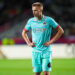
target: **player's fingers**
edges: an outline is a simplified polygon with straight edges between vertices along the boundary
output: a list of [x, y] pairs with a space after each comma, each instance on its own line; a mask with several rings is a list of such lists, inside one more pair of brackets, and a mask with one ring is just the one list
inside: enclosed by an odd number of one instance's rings
[[47, 43], [44, 43], [45, 46]]
[[44, 44], [44, 46], [47, 46], [47, 44]]
[[32, 47], [35, 47], [35, 45], [32, 45]]
[[47, 47], [47, 45], [43, 45], [46, 47]]
[[33, 42], [31, 42], [34, 44], [37, 44]]
[[48, 44], [46, 43], [44, 43], [44, 46], [48, 46]]
[[33, 43], [32, 47], [35, 47], [35, 44], [37, 43], [31, 42]]

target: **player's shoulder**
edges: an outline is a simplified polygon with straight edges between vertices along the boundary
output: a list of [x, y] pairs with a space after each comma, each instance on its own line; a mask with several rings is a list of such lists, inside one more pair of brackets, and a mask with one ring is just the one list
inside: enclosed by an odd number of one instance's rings
[[27, 20], [30, 22], [34, 21], [34, 17], [32, 17]]
[[53, 20], [53, 18], [49, 16], [45, 16], [45, 19], [49, 20]]

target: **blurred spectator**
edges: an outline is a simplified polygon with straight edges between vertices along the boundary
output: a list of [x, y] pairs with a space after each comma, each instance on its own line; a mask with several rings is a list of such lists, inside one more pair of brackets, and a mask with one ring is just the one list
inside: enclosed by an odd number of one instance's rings
[[[62, 37], [66, 38], [66, 36], [75, 36], [75, 0], [22, 0], [24, 1], [20, 0], [10, 0], [12, 1], [8, 0], [0, 0], [0, 39], [2, 39], [6, 37], [9, 38], [7, 37], [11, 38], [18, 37], [16, 38], [21, 38], [21, 33], [28, 19], [29, 18], [33, 16], [31, 9], [32, 5], [32, 3], [37, 2], [42, 2], [44, 6], [44, 8], [43, 12], [47, 15], [52, 17], [62, 26], [65, 31], [65, 35]], [[31, 37], [30, 33], [28, 33], [30, 38], [31, 38]], [[9, 34], [9, 35], [6, 34], [10, 33]]]

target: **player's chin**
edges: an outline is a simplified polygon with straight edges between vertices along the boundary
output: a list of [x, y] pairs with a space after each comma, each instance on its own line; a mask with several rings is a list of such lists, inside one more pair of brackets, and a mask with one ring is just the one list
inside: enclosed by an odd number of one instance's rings
[[33, 15], [36, 17], [38, 17], [38, 15]]

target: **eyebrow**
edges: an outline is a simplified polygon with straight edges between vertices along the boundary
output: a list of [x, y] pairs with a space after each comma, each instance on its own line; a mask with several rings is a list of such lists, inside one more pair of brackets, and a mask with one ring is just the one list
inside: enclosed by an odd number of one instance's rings
[[36, 11], [38, 10], [34, 10], [32, 11]]

